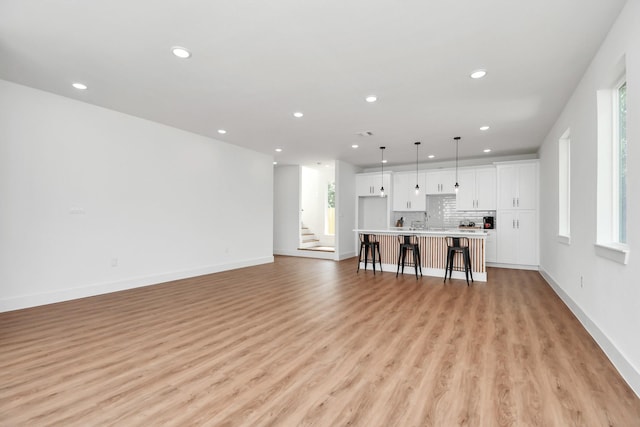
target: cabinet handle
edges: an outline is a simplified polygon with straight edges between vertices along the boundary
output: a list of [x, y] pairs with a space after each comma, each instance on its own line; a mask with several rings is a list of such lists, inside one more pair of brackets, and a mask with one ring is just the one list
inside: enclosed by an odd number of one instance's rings
[[516, 219], [512, 220], [512, 228], [516, 229], [515, 228], [515, 220]]
[[517, 222], [517, 227], [519, 230], [519, 219], [515, 222]]
[[515, 207], [515, 198], [512, 198], [512, 207]]
[[519, 196], [517, 199], [517, 207], [519, 207]]

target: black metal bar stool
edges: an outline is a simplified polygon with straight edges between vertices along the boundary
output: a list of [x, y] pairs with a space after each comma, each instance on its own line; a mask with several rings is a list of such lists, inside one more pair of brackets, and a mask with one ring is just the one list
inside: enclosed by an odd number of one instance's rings
[[[447, 275], [449, 275], [449, 279], [451, 279], [451, 275], [454, 268], [454, 261], [456, 254], [462, 254], [463, 258], [465, 275], [468, 286], [469, 286], [469, 274], [473, 283], [473, 278], [469, 247], [469, 239], [466, 237], [446, 237], [447, 251], [447, 257], [444, 280], [446, 283]], [[459, 272], [463, 270], [455, 270]]]
[[[376, 250], [378, 255], [378, 260], [380, 267], [380, 272], [383, 272], [381, 263], [380, 244], [378, 240], [376, 235], [360, 233], [359, 235], [360, 241], [360, 247], [358, 261], [358, 266], [357, 273], [360, 269], [360, 263], [364, 261], [364, 265], [365, 271], [367, 267], [368, 257], [369, 250], [371, 253], [374, 274], [375, 276]], [[364, 250], [364, 260], [362, 258], [363, 248]]]
[[[415, 235], [398, 235], [399, 246], [398, 265], [396, 276], [397, 278], [401, 267], [403, 274], [405, 265], [414, 267], [415, 271], [416, 279], [418, 279], [418, 270], [420, 271], [420, 275], [422, 278], [422, 273], [420, 256], [419, 241], [418, 237]], [[407, 251], [411, 251], [413, 256], [413, 262], [406, 262], [407, 255]]]

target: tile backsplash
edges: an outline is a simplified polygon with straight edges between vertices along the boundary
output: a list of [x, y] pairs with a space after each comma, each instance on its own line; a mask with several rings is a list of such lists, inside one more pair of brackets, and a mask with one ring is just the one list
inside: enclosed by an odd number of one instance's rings
[[446, 194], [448, 195], [431, 195], [427, 196], [427, 208], [426, 212], [400, 212], [396, 211], [392, 212], [392, 222], [391, 226], [395, 226], [396, 222], [402, 217], [406, 226], [418, 225], [423, 224], [427, 227], [437, 227], [454, 228], [459, 226], [462, 221], [471, 221], [481, 226], [484, 216], [496, 216], [496, 211], [460, 211], [456, 210], [456, 195]]

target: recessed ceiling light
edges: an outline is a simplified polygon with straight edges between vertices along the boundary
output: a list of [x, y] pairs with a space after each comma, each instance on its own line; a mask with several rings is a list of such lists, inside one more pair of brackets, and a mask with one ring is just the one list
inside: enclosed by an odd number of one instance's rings
[[173, 47], [172, 49], [172, 53], [177, 57], [182, 59], [186, 59], [190, 58], [191, 54], [188, 50], [182, 47]]
[[372, 103], [377, 101], [377, 97], [373, 95], [366, 97], [366, 101], [370, 103]]
[[428, 155], [428, 158], [433, 159], [431, 158], [435, 158], [435, 155]]
[[387, 160], [385, 159], [380, 162], [384, 163], [387, 163]]
[[282, 148], [276, 148], [275, 151], [278, 152], [282, 152], [283, 151]]
[[301, 112], [294, 112], [293, 115], [294, 117], [299, 118], [303, 117], [304, 114]]
[[484, 153], [488, 153], [491, 152], [491, 149], [484, 149], [483, 151]]
[[277, 165], [279, 163], [277, 161], [273, 161], [273, 165]]
[[487, 72], [487, 71], [483, 69], [480, 69], [475, 71], [470, 74], [470, 77], [474, 79], [480, 79], [486, 76]]
[[359, 145], [355, 144], [354, 144], [350, 147], [354, 148], [354, 149], [359, 147]]
[[86, 84], [76, 82], [72, 84], [73, 87], [79, 90], [86, 90], [88, 88]]
[[490, 129], [490, 127], [488, 126], [483, 126], [479, 128], [481, 131], [485, 131]]
[[217, 132], [220, 134], [226, 134], [227, 132], [227, 131], [223, 129], [219, 129]]

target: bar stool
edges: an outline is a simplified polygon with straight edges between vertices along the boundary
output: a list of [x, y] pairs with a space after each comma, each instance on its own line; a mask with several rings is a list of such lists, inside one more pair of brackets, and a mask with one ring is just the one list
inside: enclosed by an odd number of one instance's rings
[[374, 276], [375, 274], [375, 267], [376, 259], [375, 255], [377, 250], [378, 256], [378, 260], [380, 267], [380, 272], [383, 272], [381, 262], [380, 245], [376, 235], [360, 233], [359, 235], [360, 241], [360, 247], [357, 274], [360, 269], [360, 264], [363, 260], [362, 259], [362, 253], [364, 248], [364, 265], [365, 271], [367, 267], [368, 256], [369, 250], [371, 253], [373, 268]]
[[[422, 273], [420, 257], [419, 241], [417, 235], [398, 235], [399, 246], [398, 264], [396, 276], [397, 278], [402, 266], [402, 272], [403, 274], [405, 265], [414, 266], [416, 278], [418, 280], [418, 270], [420, 271], [420, 275], [422, 278]], [[413, 256], [413, 263], [405, 263], [407, 251], [411, 251]]]
[[449, 275], [449, 279], [451, 279], [451, 275], [454, 268], [454, 261], [456, 254], [462, 254], [463, 258], [465, 275], [468, 286], [469, 286], [469, 274], [473, 283], [473, 278], [469, 248], [469, 239], [466, 237], [446, 237], [447, 251], [447, 257], [444, 280], [446, 283], [447, 275]]

